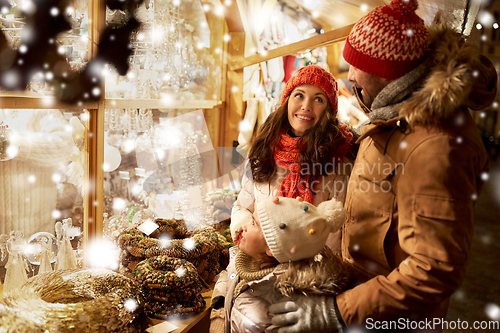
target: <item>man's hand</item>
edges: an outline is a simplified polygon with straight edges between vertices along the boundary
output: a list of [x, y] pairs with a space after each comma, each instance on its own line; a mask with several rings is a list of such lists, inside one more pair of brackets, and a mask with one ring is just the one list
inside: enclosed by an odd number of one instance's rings
[[323, 296], [313, 295], [309, 296], [301, 295], [294, 295], [293, 299], [287, 298], [282, 302], [271, 305], [268, 311], [273, 315], [272, 324], [280, 327], [278, 333], [321, 332], [335, 332], [340, 331], [341, 327], [335, 313], [334, 300], [334, 296]]

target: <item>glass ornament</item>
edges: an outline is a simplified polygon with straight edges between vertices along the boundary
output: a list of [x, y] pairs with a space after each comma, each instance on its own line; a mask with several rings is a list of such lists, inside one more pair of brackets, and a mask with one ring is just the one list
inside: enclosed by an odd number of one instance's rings
[[44, 250], [45, 245], [47, 245], [50, 256], [50, 262], [51, 264], [55, 263], [58, 251], [57, 239], [53, 234], [46, 232], [39, 232], [32, 235], [28, 240], [28, 250], [26, 256], [29, 262], [33, 265], [41, 265], [42, 253]]
[[13, 159], [17, 155], [19, 148], [19, 143], [16, 139], [15, 134], [9, 129], [7, 125], [0, 121], [0, 161], [7, 161]]

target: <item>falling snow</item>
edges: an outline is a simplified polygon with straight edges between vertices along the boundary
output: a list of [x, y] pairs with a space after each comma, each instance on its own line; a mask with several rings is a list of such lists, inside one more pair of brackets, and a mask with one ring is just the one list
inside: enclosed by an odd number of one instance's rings
[[124, 303], [124, 308], [130, 312], [134, 312], [137, 308], [137, 301], [135, 299], [129, 298]]
[[486, 305], [485, 310], [486, 313], [489, 318], [493, 320], [500, 320], [500, 306], [494, 303], [490, 303]]
[[185, 238], [183, 242], [183, 247], [187, 250], [193, 250], [195, 247], [195, 241], [191, 238]]
[[182, 267], [177, 268], [175, 272], [178, 277], [183, 277], [186, 272], [186, 269], [185, 268], [181, 266]]

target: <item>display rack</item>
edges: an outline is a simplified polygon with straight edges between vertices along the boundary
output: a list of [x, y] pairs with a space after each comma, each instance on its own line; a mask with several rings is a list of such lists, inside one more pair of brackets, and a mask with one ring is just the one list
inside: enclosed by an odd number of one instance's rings
[[[88, 131], [85, 143], [85, 150], [88, 164], [85, 170], [84, 213], [84, 235], [86, 239], [102, 235], [103, 225], [103, 171], [102, 167], [104, 159], [104, 109], [124, 109], [143, 108], [164, 110], [169, 109], [186, 110], [203, 109], [212, 142], [214, 147], [232, 147], [239, 134], [238, 126], [244, 115], [245, 100], [248, 95], [244, 91], [244, 70], [249, 66], [271, 59], [295, 53], [299, 51], [332, 44], [344, 40], [353, 25], [350, 25], [301, 41], [274, 49], [266, 54], [256, 54], [246, 56], [251, 32], [245, 19], [250, 14], [246, 11], [258, 5], [258, 1], [238, 1], [225, 2], [224, 18], [217, 17], [211, 10], [205, 12], [206, 20], [211, 30], [211, 40], [222, 41], [221, 71], [219, 100], [182, 100], [168, 101], [160, 99], [146, 99], [106, 98], [103, 92], [101, 99], [95, 102], [86, 102], [80, 105], [67, 105], [58, 101], [54, 97], [40, 96], [30, 93], [5, 93], [0, 96], [0, 108], [31, 109], [46, 109], [50, 108], [78, 110], [87, 113], [86, 127]], [[88, 0], [88, 53], [90, 60], [97, 55], [97, 42], [106, 23], [106, 2], [102, 0]], [[268, 8], [278, 1], [265, 1]], [[214, 5], [210, 1], [205, 4]], [[330, 66], [335, 69], [335, 63]], [[217, 90], [217, 86], [211, 88]]]

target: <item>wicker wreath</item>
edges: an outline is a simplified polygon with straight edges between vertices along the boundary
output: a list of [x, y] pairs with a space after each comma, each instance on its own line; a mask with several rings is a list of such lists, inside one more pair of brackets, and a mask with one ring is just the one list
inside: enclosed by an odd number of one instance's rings
[[29, 279], [18, 289], [12, 291], [0, 301], [0, 308], [4, 306], [15, 310], [17, 314], [32, 322], [36, 323], [47, 332], [141, 332], [147, 328], [147, 319], [144, 313], [144, 300], [139, 287], [130, 279], [112, 271], [101, 269], [70, 269], [43, 273]]
[[21, 312], [17, 310], [0, 305], [0, 333], [42, 333], [46, 332], [40, 325], [36, 323], [25, 318]]
[[[223, 249], [220, 244], [220, 237], [213, 227], [205, 227], [190, 233], [187, 229], [183, 220], [158, 218], [154, 221], [160, 226], [157, 230], [149, 236], [147, 236], [139, 230], [132, 228], [123, 231], [118, 238], [119, 245], [122, 250], [120, 264], [120, 273], [132, 278], [136, 278], [133, 270], [141, 260], [148, 258], [154, 258], [160, 256], [165, 256], [184, 259], [188, 260], [195, 265], [198, 273], [205, 282], [210, 283], [213, 279], [220, 269], [219, 261], [220, 253]], [[171, 239], [167, 244], [161, 237], [167, 233]]]
[[183, 259], [174, 258], [166, 256], [158, 256], [140, 262], [134, 270], [134, 274], [138, 282], [151, 288], [158, 288], [162, 287], [166, 290], [174, 290], [186, 287], [198, 280], [197, 268], [191, 263]]
[[[155, 222], [160, 226], [156, 231], [149, 236], [145, 236], [141, 231], [134, 228], [128, 229], [119, 236], [118, 241], [120, 248], [125, 249], [132, 255], [139, 258], [149, 258], [160, 255], [165, 255], [179, 258], [190, 259], [198, 257], [210, 251], [213, 251], [218, 243], [218, 237], [215, 231], [212, 227], [206, 227], [191, 233], [187, 231], [185, 224], [183, 220], [176, 220], [156, 219]], [[155, 238], [167, 233], [173, 238], [168, 246], [164, 245], [162, 239]], [[185, 238], [192, 238], [195, 246], [191, 249], [186, 249], [185, 242]]]
[[147, 299], [145, 311], [147, 315], [152, 317], [161, 318], [201, 311], [205, 305], [204, 298], [200, 296], [201, 286], [196, 267], [190, 262], [183, 259], [175, 258], [162, 255], [142, 261], [137, 265], [133, 272], [136, 279], [142, 286]]
[[202, 289], [201, 282], [196, 282], [185, 288], [181, 288], [177, 290], [165, 290], [161, 287], [157, 288], [150, 288], [148, 287], [144, 288], [144, 293], [146, 300], [153, 300], [160, 301], [171, 304], [176, 304], [181, 303], [198, 295]]
[[198, 294], [194, 298], [183, 303], [172, 305], [167, 305], [163, 302], [159, 301], [148, 301], [146, 305], [145, 311], [148, 316], [157, 318], [161, 319], [165, 319], [202, 311], [206, 304], [206, 303], [202, 296]]
[[[146, 247], [146, 243], [138, 243], [138, 248], [145, 249], [144, 254], [147, 258], [149, 258], [160, 255], [164, 255], [179, 258], [183, 258], [189, 260], [199, 257], [209, 252], [213, 251], [218, 244], [218, 237], [215, 231], [212, 227], [205, 227], [192, 233], [190, 237], [194, 246], [190, 248], [186, 243], [186, 239], [172, 239], [170, 246], [163, 248], [161, 244], [161, 241], [157, 240], [156, 244]], [[151, 243], [147, 243], [147, 245], [151, 245]]]

